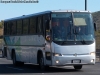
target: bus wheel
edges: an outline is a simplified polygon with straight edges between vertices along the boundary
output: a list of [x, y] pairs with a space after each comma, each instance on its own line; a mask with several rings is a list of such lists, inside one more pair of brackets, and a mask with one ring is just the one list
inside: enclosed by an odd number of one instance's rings
[[39, 66], [41, 70], [44, 70], [45, 68], [44, 63], [44, 59], [42, 53], [39, 57]]
[[82, 69], [82, 65], [74, 65], [74, 69], [78, 70]]
[[4, 52], [2, 50], [2, 57], [4, 57]]
[[13, 65], [16, 66], [18, 65], [18, 62], [16, 60], [16, 55], [14, 51], [13, 53], [12, 59], [13, 61]]

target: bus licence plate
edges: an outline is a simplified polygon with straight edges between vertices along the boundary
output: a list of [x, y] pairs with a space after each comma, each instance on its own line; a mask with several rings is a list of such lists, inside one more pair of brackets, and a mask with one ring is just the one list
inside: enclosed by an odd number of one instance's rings
[[80, 60], [73, 60], [73, 63], [80, 63]]

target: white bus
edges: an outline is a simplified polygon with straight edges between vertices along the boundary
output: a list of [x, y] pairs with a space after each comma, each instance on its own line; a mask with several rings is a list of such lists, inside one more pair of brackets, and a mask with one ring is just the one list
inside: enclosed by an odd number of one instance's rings
[[43, 69], [50, 66], [66, 66], [70, 65], [74, 67], [76, 69], [82, 69], [82, 66], [85, 65], [94, 65], [95, 63], [95, 49], [96, 51], [95, 41], [94, 30], [96, 30], [96, 25], [93, 21], [91, 13], [88, 11], [83, 11], [65, 10], [55, 10], [51, 11], [46, 11], [28, 15], [25, 15], [18, 17], [4, 20], [4, 30], [5, 52], [6, 58], [13, 61], [13, 65], [23, 64], [26, 63], [30, 63], [39, 64], [40, 68]]

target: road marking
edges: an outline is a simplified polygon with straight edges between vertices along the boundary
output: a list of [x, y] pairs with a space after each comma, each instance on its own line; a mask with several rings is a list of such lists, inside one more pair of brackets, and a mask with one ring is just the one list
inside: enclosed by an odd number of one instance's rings
[[23, 69], [17, 68], [6, 66], [8, 68], [19, 70], [25, 70]]

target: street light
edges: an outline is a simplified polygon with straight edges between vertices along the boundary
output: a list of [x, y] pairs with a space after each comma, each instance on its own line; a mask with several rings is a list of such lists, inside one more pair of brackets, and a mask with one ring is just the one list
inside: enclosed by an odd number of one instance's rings
[[87, 0], [85, 0], [85, 10], [87, 10]]

